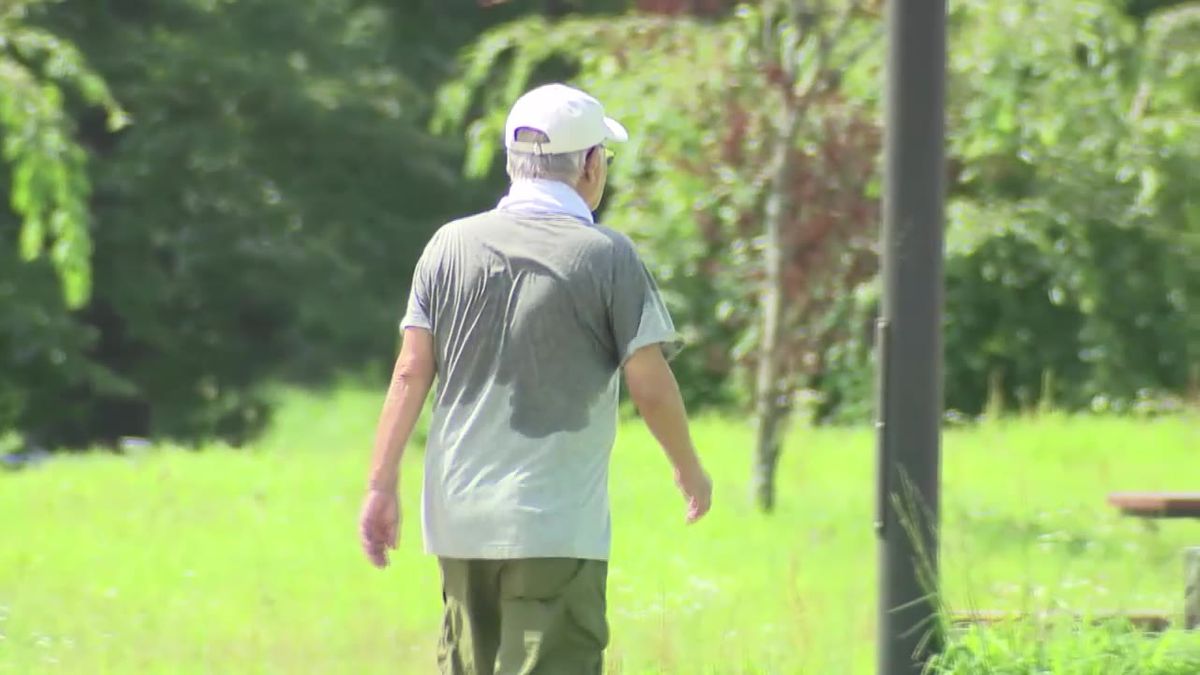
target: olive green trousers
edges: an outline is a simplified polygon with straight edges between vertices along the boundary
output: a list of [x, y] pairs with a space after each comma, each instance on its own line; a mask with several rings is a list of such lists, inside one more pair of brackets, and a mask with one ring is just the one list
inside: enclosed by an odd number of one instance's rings
[[603, 651], [609, 641], [606, 614], [607, 561], [561, 558], [540, 558], [505, 560], [470, 560], [439, 558], [443, 582], [444, 616], [438, 656], [441, 675], [601, 675], [603, 667]]

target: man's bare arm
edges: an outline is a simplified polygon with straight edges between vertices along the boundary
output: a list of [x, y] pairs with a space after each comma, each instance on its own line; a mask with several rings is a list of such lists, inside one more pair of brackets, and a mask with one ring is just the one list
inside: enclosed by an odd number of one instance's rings
[[432, 335], [428, 330], [411, 328], [405, 330], [401, 351], [396, 361], [392, 378], [377, 427], [368, 484], [369, 489], [396, 492], [400, 460], [422, 410], [435, 376], [434, 348]]
[[428, 331], [421, 329], [407, 329], [378, 424], [366, 496], [360, 513], [359, 526], [362, 547], [371, 563], [381, 568], [388, 566], [387, 549], [396, 549], [399, 533], [400, 513], [397, 493], [400, 461], [422, 409], [435, 375], [432, 336]]
[[703, 516], [711, 506], [711, 481], [702, 467], [691, 437], [685, 407], [677, 383], [659, 345], [651, 345], [638, 350], [625, 362], [624, 373], [630, 395], [645, 422], [667, 456], [675, 471], [676, 482], [688, 501], [688, 522], [693, 522]]

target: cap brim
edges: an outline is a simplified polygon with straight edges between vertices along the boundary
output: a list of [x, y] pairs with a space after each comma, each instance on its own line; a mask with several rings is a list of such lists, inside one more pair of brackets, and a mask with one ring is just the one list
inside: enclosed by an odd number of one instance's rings
[[606, 140], [617, 142], [624, 142], [628, 140], [629, 136], [625, 127], [614, 119], [605, 116], [604, 122], [608, 132]]

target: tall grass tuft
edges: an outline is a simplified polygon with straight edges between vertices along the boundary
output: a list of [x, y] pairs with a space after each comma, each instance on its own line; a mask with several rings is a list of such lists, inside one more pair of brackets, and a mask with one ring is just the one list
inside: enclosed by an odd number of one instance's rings
[[988, 624], [956, 624], [955, 613], [938, 589], [938, 572], [927, 545], [926, 534], [935, 518], [908, 476], [902, 476], [901, 491], [891, 497], [905, 534], [912, 541], [916, 557], [917, 578], [926, 594], [917, 602], [928, 602], [935, 614], [913, 630], [924, 630], [917, 655], [927, 661], [923, 672], [930, 675], [1200, 675], [1200, 633], [1176, 629], [1157, 632], [1145, 630], [1126, 617], [1095, 618], [1061, 611], [1050, 615], [1030, 614]]

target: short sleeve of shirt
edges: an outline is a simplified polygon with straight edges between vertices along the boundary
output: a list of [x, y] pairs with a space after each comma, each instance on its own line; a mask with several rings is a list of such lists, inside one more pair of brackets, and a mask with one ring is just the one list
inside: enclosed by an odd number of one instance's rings
[[682, 341], [676, 330], [666, 305], [652, 276], [629, 241], [621, 238], [615, 255], [614, 274], [610, 310], [611, 325], [618, 358], [621, 365], [640, 348], [660, 343], [666, 357], [671, 360], [682, 347]]
[[432, 271], [433, 241], [425, 249], [418, 261], [413, 276], [409, 296], [405, 313], [400, 324], [401, 330], [412, 328], [419, 328], [432, 331], [434, 318], [432, 308], [433, 276]]

